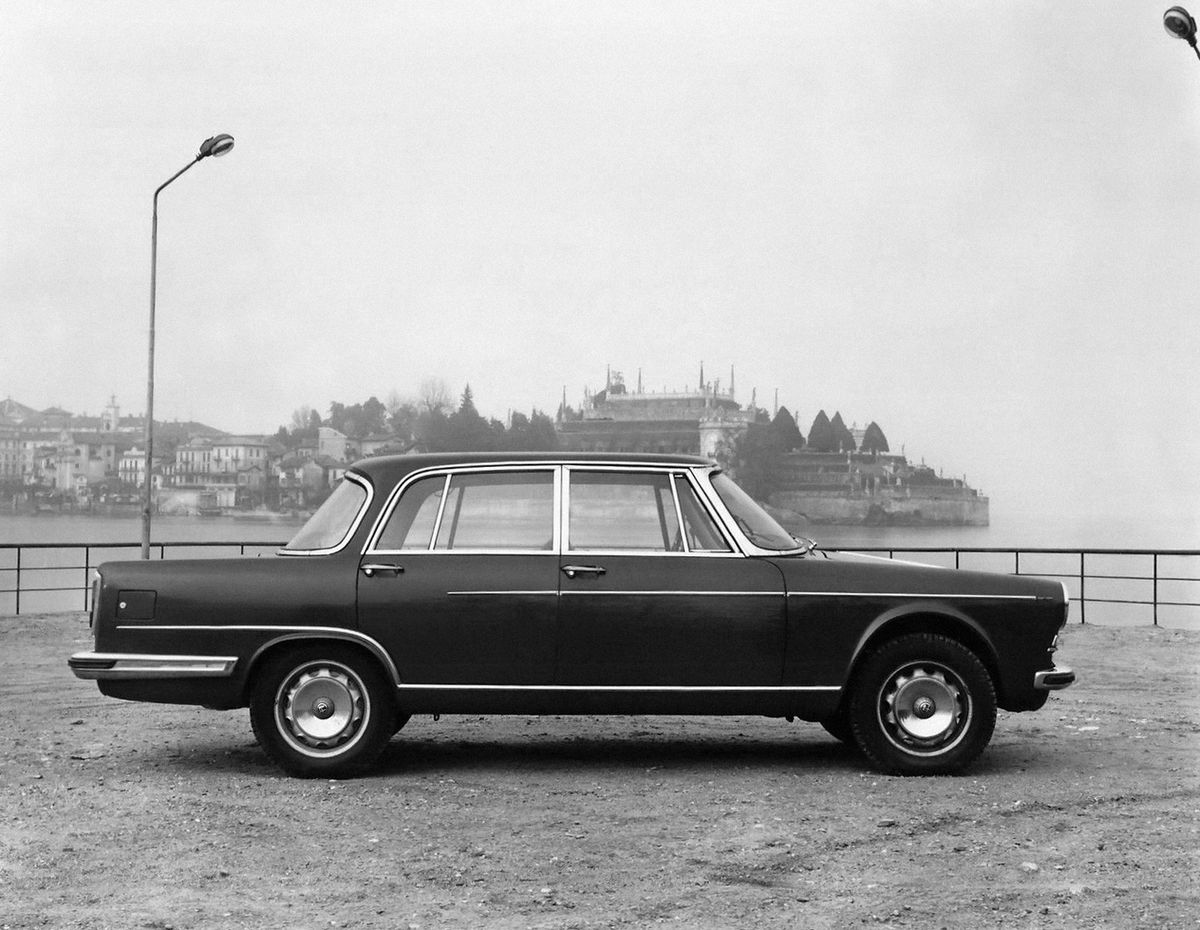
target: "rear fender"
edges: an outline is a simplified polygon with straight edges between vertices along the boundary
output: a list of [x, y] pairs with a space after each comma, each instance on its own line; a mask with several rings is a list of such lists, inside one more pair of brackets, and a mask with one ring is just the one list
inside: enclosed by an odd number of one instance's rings
[[398, 687], [401, 682], [399, 672], [386, 650], [373, 638], [353, 630], [338, 628], [310, 628], [285, 633], [271, 639], [260, 646], [251, 657], [244, 672], [243, 689], [247, 694], [255, 672], [267, 658], [278, 650], [297, 645], [307, 645], [323, 642], [349, 643], [361, 649], [376, 660], [389, 680]]

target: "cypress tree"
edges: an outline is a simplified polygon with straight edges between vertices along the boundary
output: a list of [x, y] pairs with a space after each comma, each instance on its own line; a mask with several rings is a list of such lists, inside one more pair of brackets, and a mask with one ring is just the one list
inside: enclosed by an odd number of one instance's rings
[[842, 420], [840, 412], [836, 412], [831, 422], [831, 430], [833, 434], [833, 447], [830, 451], [847, 452], [852, 452], [856, 450], [856, 445], [853, 436]]
[[886, 437], [881, 429], [874, 420], [867, 427], [862, 443], [861, 449], [865, 452], [877, 453], [882, 452], [886, 453], [890, 451]]
[[782, 451], [787, 452], [802, 448], [805, 443], [804, 437], [799, 430], [794, 417], [785, 406], [781, 406], [772, 421], [771, 426], [777, 438]]
[[817, 414], [810, 428], [808, 438], [808, 447], [811, 452], [830, 452], [837, 451], [836, 438], [834, 434], [831, 422], [823, 409]]

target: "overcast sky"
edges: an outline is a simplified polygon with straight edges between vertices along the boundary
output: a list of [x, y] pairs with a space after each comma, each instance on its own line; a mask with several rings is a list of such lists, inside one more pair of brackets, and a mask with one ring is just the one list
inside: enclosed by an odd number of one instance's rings
[[244, 432], [273, 432], [298, 407], [415, 394], [424, 378], [441, 377], [456, 396], [468, 380], [483, 414], [556, 408], [564, 386], [572, 404], [612, 366], [658, 390], [736, 373], [739, 400], [786, 404], [806, 431], [818, 409], [882, 426], [893, 446], [982, 487], [997, 509], [1162, 515], [1200, 534], [1200, 342], [1196, 320], [1200, 231], [1200, 60], [1161, 28], [1161, 9], [1145, 2], [985, 4], [607, 3], [126, 3], [10, 3], [0, 20], [0, 152], [7, 178], [0, 193], [0, 397], [97, 414], [113, 393], [126, 414], [144, 410], [152, 193], [218, 131], [237, 137], [228, 157], [201, 161], [160, 196], [156, 414]]

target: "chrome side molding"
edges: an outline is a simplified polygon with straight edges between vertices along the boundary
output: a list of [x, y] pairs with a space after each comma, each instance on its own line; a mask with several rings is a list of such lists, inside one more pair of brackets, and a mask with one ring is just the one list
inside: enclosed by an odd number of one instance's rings
[[77, 678], [88, 680], [112, 680], [211, 677], [227, 677], [232, 675], [238, 657], [161, 655], [86, 652], [72, 655], [67, 663]]

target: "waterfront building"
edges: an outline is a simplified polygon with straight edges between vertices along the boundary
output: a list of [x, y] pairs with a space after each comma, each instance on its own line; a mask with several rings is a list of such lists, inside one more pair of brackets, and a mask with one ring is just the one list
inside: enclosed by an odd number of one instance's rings
[[701, 364], [699, 380], [694, 387], [681, 390], [648, 391], [644, 389], [640, 372], [635, 390], [628, 388], [620, 371], [608, 371], [604, 389], [594, 394], [586, 390], [582, 409], [575, 419], [569, 416], [564, 398], [555, 427], [562, 448], [569, 451], [654, 452], [716, 456], [756, 419], [756, 409], [742, 407], [735, 398], [734, 373], [731, 368], [728, 389], [723, 391], [719, 380], [706, 382]]
[[17, 424], [0, 415], [0, 482], [11, 483], [21, 480], [23, 471], [22, 464], [23, 460], [20, 431]]

